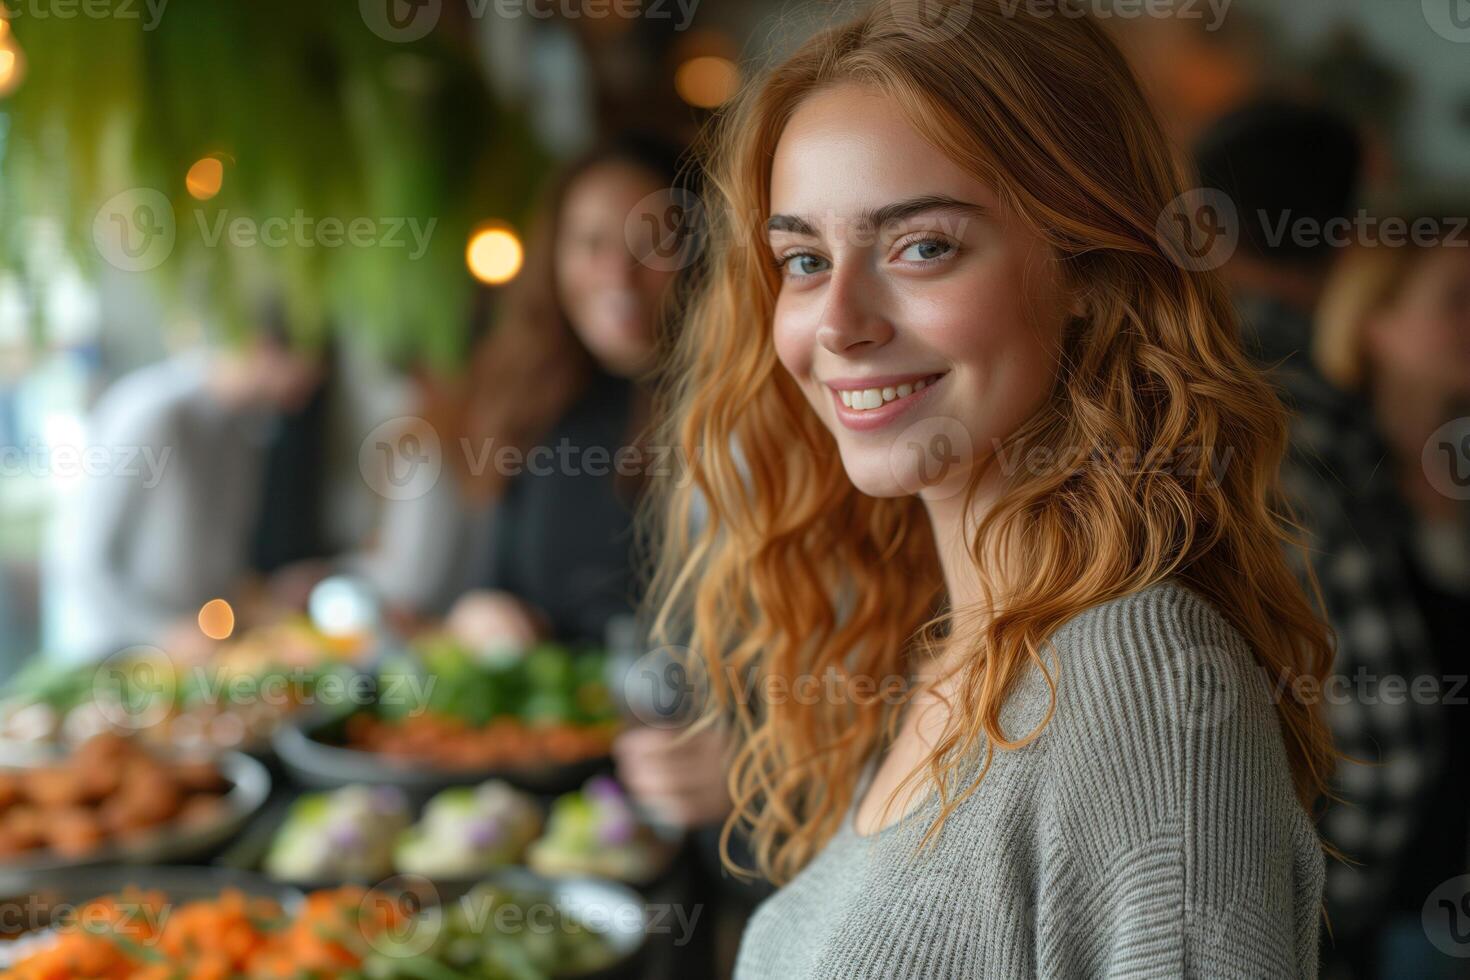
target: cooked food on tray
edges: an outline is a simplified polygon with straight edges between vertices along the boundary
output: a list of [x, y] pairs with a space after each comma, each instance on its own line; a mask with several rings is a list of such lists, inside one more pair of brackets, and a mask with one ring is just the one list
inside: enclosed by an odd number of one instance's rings
[[404, 793], [393, 787], [348, 786], [338, 790], [307, 795], [296, 802], [276, 835], [264, 863], [264, 870], [275, 879], [298, 882], [375, 881], [399, 872], [436, 878], [471, 879], [522, 860], [527, 846], [542, 830], [542, 809], [536, 799], [496, 779], [474, 787], [456, 787], [441, 792], [428, 801], [418, 822], [411, 825], [412, 813]]
[[321, 674], [353, 658], [360, 644], [319, 633], [303, 618], [253, 630], [218, 649], [206, 663], [176, 664], [160, 651], [140, 647], [135, 654], [116, 657], [101, 664], [58, 665], [37, 659], [7, 685], [0, 706], [0, 739], [32, 744], [77, 744], [100, 732], [133, 733], [151, 742], [189, 749], [250, 749], [265, 742], [285, 718], [310, 701]]
[[376, 880], [392, 874], [394, 849], [400, 834], [409, 826], [413, 816], [406, 796], [394, 787], [349, 786], [332, 792], [308, 794], [297, 800], [277, 834], [265, 861], [265, 870], [274, 878], [288, 881], [321, 882], [340, 880]]
[[527, 875], [524, 880], [482, 883], [452, 904], [424, 906], [421, 896], [353, 885], [313, 892], [298, 903], [286, 905], [227, 887], [215, 898], [177, 902], [163, 890], [131, 887], [84, 903], [52, 930], [23, 938], [5, 975], [14, 980], [147, 980], [290, 977], [336, 980], [543, 980], [581, 976], [613, 966], [641, 943], [641, 910], [635, 898], [602, 885], [575, 896]]
[[409, 933], [402, 941], [388, 935], [379, 938], [363, 972], [376, 980], [413, 980], [461, 978], [468, 980], [550, 980], [557, 977], [582, 975], [612, 966], [621, 955], [604, 933], [579, 920], [549, 891], [505, 887], [485, 882], [445, 909], [434, 939], [425, 949], [422, 936]]
[[380, 672], [377, 704], [348, 718], [344, 731], [346, 746], [402, 759], [426, 762], [447, 769], [496, 769], [572, 763], [606, 754], [619, 722], [605, 680], [606, 656], [597, 652], [578, 652], [548, 643], [523, 654], [507, 652], [481, 657], [450, 639], [435, 637], [421, 640], [416, 657], [397, 659]]
[[639, 818], [624, 790], [609, 776], [595, 776], [581, 790], [561, 796], [552, 806], [545, 835], [531, 846], [527, 854], [527, 863], [533, 870], [550, 877], [581, 874], [607, 877], [630, 882], [649, 881], [667, 866], [673, 846]]
[[400, 837], [394, 858], [398, 871], [430, 877], [476, 877], [521, 860], [529, 843], [541, 832], [542, 816], [537, 800], [497, 779], [475, 787], [457, 787], [442, 791], [427, 803], [420, 822]]
[[247, 897], [238, 891], [226, 890], [216, 899], [173, 905], [162, 891], [130, 889], [94, 900], [79, 908], [73, 920], [15, 963], [7, 975], [15, 980], [71, 980], [82, 977], [110, 980], [161, 980], [165, 978], [312, 977], [321, 980], [345, 980], [362, 976], [361, 965], [387, 932], [405, 927], [407, 914], [398, 902], [377, 899], [359, 887], [313, 893], [290, 915], [273, 900]]
[[65, 857], [83, 857], [112, 841], [124, 841], [178, 823], [208, 820], [219, 812], [229, 785], [213, 761], [175, 761], [157, 757], [133, 741], [114, 734], [95, 735], [58, 764], [0, 770], [0, 856], [12, 857], [47, 850]]

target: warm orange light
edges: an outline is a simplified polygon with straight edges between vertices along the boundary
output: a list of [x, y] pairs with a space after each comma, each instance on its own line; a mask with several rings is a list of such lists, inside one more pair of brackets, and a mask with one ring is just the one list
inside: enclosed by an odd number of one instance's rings
[[[0, 32], [0, 97], [7, 96], [18, 87], [24, 74], [25, 64], [20, 49], [15, 46], [13, 37], [9, 34], [8, 29]], [[0, 18], [0, 25], [9, 23]]]
[[207, 637], [217, 640], [227, 639], [233, 632], [235, 621], [233, 609], [227, 601], [219, 597], [208, 601], [201, 607], [198, 618], [199, 627]]
[[676, 91], [683, 100], [694, 106], [702, 108], [714, 108], [725, 102], [735, 93], [739, 78], [738, 67], [728, 58], [715, 55], [704, 55], [691, 58], [681, 64], [676, 71], [674, 80]]
[[194, 163], [189, 169], [186, 175], [186, 189], [191, 196], [199, 200], [209, 200], [219, 193], [223, 179], [223, 163], [216, 157], [204, 157]]
[[521, 243], [513, 231], [503, 227], [492, 227], [479, 230], [472, 235], [466, 247], [466, 263], [471, 273], [480, 281], [490, 285], [504, 284], [514, 278], [522, 266], [524, 255]]

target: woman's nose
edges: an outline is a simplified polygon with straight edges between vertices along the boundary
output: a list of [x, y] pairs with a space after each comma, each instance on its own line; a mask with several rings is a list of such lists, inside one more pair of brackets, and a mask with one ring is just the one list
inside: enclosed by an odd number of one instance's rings
[[845, 272], [834, 270], [829, 282], [817, 334], [818, 343], [833, 353], [848, 354], [865, 347], [880, 347], [888, 342], [894, 333], [891, 321], [885, 316], [870, 283], [856, 270]]

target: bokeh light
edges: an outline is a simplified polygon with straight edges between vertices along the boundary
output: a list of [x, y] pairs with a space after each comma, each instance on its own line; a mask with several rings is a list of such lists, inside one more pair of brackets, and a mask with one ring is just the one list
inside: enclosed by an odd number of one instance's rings
[[223, 176], [223, 162], [216, 157], [204, 157], [197, 161], [189, 168], [185, 180], [187, 192], [197, 200], [209, 200], [218, 194], [222, 186]]
[[715, 108], [733, 96], [738, 86], [739, 72], [734, 62], [728, 58], [716, 55], [704, 55], [691, 58], [681, 64], [676, 71], [674, 82], [677, 93], [686, 103], [701, 108]]
[[466, 249], [466, 262], [470, 271], [479, 281], [491, 285], [499, 285], [508, 282], [516, 276], [522, 266], [524, 254], [520, 240], [513, 231], [504, 227], [486, 227], [476, 232], [471, 236]]
[[9, 33], [8, 22], [0, 17], [0, 24], [7, 24], [6, 28], [0, 31], [0, 97], [7, 96], [19, 86], [24, 74], [25, 64], [23, 55], [14, 42], [13, 36]]
[[201, 630], [207, 637], [217, 640], [227, 639], [233, 632], [235, 624], [235, 616], [232, 608], [228, 602], [221, 598], [208, 600], [201, 608], [198, 617], [198, 623]]

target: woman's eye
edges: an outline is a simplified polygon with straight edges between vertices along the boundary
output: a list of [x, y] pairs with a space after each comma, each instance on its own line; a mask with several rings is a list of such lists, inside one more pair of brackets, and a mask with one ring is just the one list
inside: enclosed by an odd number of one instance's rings
[[947, 242], [935, 239], [928, 239], [914, 242], [905, 247], [900, 254], [900, 258], [906, 261], [917, 262], [933, 261], [944, 256], [953, 250], [953, 246]]
[[781, 262], [783, 270], [790, 276], [799, 277], [814, 275], [826, 270], [828, 266], [827, 261], [821, 257], [810, 253], [799, 253], [784, 257]]

